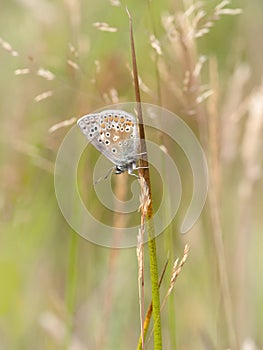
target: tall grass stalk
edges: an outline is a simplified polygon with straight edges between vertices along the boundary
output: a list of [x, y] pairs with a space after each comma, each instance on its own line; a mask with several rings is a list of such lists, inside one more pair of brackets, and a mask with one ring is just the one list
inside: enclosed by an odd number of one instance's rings
[[141, 222], [146, 222], [147, 231], [149, 240], [148, 243], [150, 263], [150, 272], [152, 292], [153, 313], [154, 329], [154, 350], [162, 350], [162, 344], [161, 322], [160, 313], [160, 302], [158, 280], [158, 269], [156, 249], [156, 243], [154, 231], [153, 217], [154, 213], [153, 212], [151, 190], [150, 176], [148, 163], [143, 120], [139, 84], [137, 65], [133, 32], [132, 19], [128, 9], [127, 11], [130, 23], [130, 37], [132, 60], [133, 74], [137, 107], [141, 148], [141, 153], [144, 154], [143, 159], [140, 159], [139, 166], [139, 175], [142, 180], [141, 183], [141, 193], [145, 192], [144, 185], [147, 189], [149, 198], [145, 206], [141, 206]]
[[[150, 322], [152, 315], [153, 306], [151, 301], [146, 314], [143, 326], [143, 332], [140, 337], [138, 342], [137, 349], [137, 350], [141, 350], [143, 345], [143, 339], [145, 339], [149, 328]], [[161, 275], [159, 281], [159, 289], [161, 285], [168, 265], [168, 261], [170, 261], [167, 259]]]

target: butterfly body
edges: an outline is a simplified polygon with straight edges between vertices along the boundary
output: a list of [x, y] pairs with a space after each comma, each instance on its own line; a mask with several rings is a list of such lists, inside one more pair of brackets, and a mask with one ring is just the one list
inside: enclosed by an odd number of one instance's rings
[[136, 168], [136, 163], [137, 162], [133, 161], [129, 163], [124, 165], [118, 165], [120, 166], [116, 165], [115, 168], [115, 169], [114, 173], [116, 174], [120, 174], [125, 172], [126, 171], [130, 174], [132, 174], [133, 170], [137, 169]]
[[96, 149], [109, 159], [115, 166], [114, 174], [120, 174], [126, 171], [130, 174], [136, 167], [136, 163], [139, 157], [139, 137], [137, 119], [133, 115], [121, 110], [106, 110], [99, 113], [90, 114], [86, 115], [79, 119], [77, 123], [83, 133]]

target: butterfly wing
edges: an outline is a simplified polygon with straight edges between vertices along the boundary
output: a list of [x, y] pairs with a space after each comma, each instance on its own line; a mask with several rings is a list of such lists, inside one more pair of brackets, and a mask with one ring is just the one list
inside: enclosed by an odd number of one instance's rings
[[112, 162], [116, 165], [124, 165], [136, 160], [138, 156], [139, 145], [138, 128], [136, 117], [124, 111], [118, 110], [107, 110], [96, 114], [89, 114], [79, 119], [77, 123], [83, 133], [96, 149], [98, 150]]

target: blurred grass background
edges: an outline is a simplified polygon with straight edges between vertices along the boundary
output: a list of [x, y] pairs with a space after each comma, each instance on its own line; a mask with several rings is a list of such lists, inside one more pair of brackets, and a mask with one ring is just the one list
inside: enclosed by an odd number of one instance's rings
[[[127, 66], [131, 61], [127, 15], [125, 5], [103, 0], [97, 3], [89, 1], [58, 1], [2, 0], [0, 7], [0, 37], [11, 45], [20, 55], [14, 56], [4, 48], [0, 50], [0, 112], [1, 128], [0, 159], [1, 163], [0, 200], [0, 349], [135, 349], [140, 332], [137, 279], [137, 263], [135, 249], [111, 250], [91, 244], [75, 234], [64, 219], [56, 202], [53, 181], [53, 168], [58, 148], [68, 128], [62, 128], [52, 133], [47, 132], [51, 126], [66, 119], [83, 115], [114, 101], [115, 89], [120, 102], [135, 101], [131, 75]], [[236, 16], [222, 16], [208, 34], [198, 39], [196, 57], [203, 55], [208, 57], [199, 78], [215, 92], [198, 106], [193, 106], [191, 98], [180, 99], [172, 89], [174, 83], [183, 91], [186, 68], [169, 41], [161, 19], [165, 13], [178, 15], [197, 2], [164, 1], [127, 1], [127, 5], [133, 16], [139, 73], [148, 90], [142, 92], [143, 102], [159, 104], [158, 83], [159, 75], [162, 105], [181, 116], [193, 129], [200, 138], [209, 160], [212, 191], [217, 197], [210, 196], [202, 216], [191, 232], [181, 237], [176, 230], [183, 212], [174, 220], [172, 240], [168, 232], [157, 238], [158, 257], [161, 270], [169, 250], [171, 261], [182, 254], [185, 242], [189, 242], [191, 248], [189, 259], [176, 284], [173, 296], [162, 312], [164, 349], [192, 349], [226, 349], [230, 346], [229, 333], [236, 334], [237, 348], [251, 350], [263, 348], [262, 326], [263, 322], [262, 192], [262, 122], [263, 90], [262, 86], [263, 28], [263, 5], [261, 0], [246, 1], [234, 0], [229, 8], [243, 8], [243, 14]], [[218, 227], [223, 239], [226, 269], [224, 273], [228, 280], [231, 300], [229, 313], [233, 316], [232, 330], [226, 320], [224, 306], [225, 293], [222, 289], [216, 236]], [[153, 33], [153, 24], [163, 52], [158, 59], [148, 37]], [[40, 67], [50, 70], [56, 77], [51, 82], [35, 74]], [[105, 22], [119, 31], [111, 33], [99, 30], [93, 26], [97, 22]], [[150, 286], [146, 251], [146, 306], [150, 301]], [[211, 14], [220, 1], [208, 1], [202, 7]], [[181, 176], [185, 169], [185, 159], [178, 151], [177, 161]], [[37, 95], [50, 90], [54, 91], [51, 97], [38, 102], [34, 100]], [[16, 69], [30, 68], [31, 74], [14, 75]], [[163, 297], [169, 282], [169, 271], [161, 291]], [[197, 120], [201, 109], [206, 112], [204, 121]], [[219, 211], [220, 225], [214, 219], [214, 211]], [[185, 186], [191, 179], [190, 173], [182, 179]], [[78, 57], [70, 50], [69, 42], [77, 49]], [[189, 196], [185, 195], [181, 207], [186, 207]], [[152, 186], [158, 195], [158, 181]], [[96, 158], [95, 152], [86, 157]], [[70, 61], [76, 62], [78, 66], [74, 68]], [[196, 107], [197, 113], [188, 113]]]

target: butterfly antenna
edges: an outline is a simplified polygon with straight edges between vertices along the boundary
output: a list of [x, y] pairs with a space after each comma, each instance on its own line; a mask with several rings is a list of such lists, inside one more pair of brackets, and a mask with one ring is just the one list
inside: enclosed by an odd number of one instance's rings
[[116, 166], [112, 167], [111, 167], [108, 171], [104, 177], [100, 177], [99, 179], [94, 182], [95, 185], [102, 181], [102, 180], [106, 180], [109, 176], [111, 172], [112, 172], [115, 167]]
[[137, 156], [138, 154], [138, 156], [147, 154], [147, 152], [144, 152], [136, 154]]

